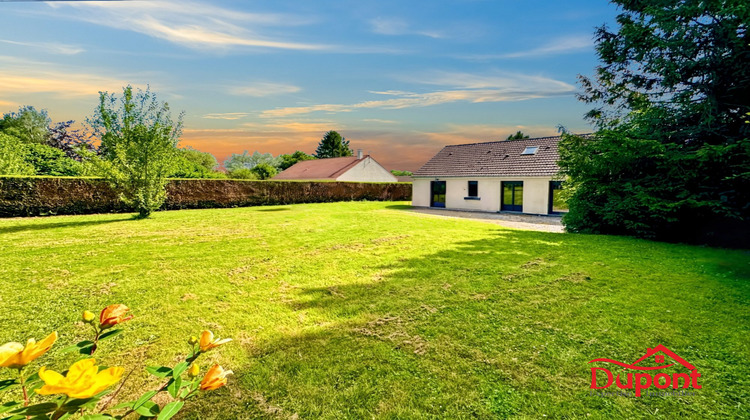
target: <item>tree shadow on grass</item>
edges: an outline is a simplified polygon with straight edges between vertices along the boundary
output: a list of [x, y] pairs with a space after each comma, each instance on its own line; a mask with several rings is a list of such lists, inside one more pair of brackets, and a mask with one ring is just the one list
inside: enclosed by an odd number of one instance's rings
[[17, 233], [27, 231], [35, 231], [51, 229], [66, 228], [75, 228], [105, 224], [136, 220], [134, 216], [127, 216], [129, 217], [119, 219], [105, 220], [75, 221], [58, 221], [39, 223], [32, 223], [10, 226], [0, 226], [0, 234]]
[[[645, 416], [655, 408], [665, 412], [689, 415], [700, 407], [733, 412], [737, 402], [712, 390], [688, 407], [679, 398], [652, 400], [648, 406], [634, 405], [627, 399], [586, 398], [588, 360], [613, 353], [634, 361], [647, 346], [667, 338], [691, 343], [700, 337], [689, 319], [700, 318], [706, 335], [721, 326], [727, 348], [740, 348], [743, 341], [741, 322], [733, 315], [744, 308], [740, 305], [718, 309], [696, 305], [705, 295], [682, 301], [696, 289], [707, 287], [699, 280], [671, 293], [664, 287], [663, 278], [652, 276], [647, 265], [639, 265], [639, 254], [649, 252], [666, 263], [676, 251], [689, 259], [716, 251], [620, 238], [507, 230], [499, 230], [487, 239], [461, 242], [448, 249], [363, 268], [368, 277], [352, 282], [319, 287], [295, 287], [287, 295], [286, 304], [300, 320], [300, 328], [248, 347], [253, 362], [247, 369], [234, 369], [244, 392], [210, 399], [211, 413], [190, 412], [189, 418], [256, 415], [271, 418], [354, 418], [375, 417], [398, 418], [435, 417], [447, 418], [533, 416], [549, 411], [563, 417], [578, 417], [594, 411], [608, 417]], [[680, 354], [690, 360], [722, 358], [705, 347], [691, 354]], [[685, 317], [664, 315], [664, 308], [690, 307]], [[748, 292], [748, 285], [726, 282], [738, 297]], [[718, 378], [727, 372], [717, 370], [711, 374]]]
[[409, 205], [389, 205], [384, 207], [387, 209], [398, 210], [409, 210], [414, 208], [413, 206]]

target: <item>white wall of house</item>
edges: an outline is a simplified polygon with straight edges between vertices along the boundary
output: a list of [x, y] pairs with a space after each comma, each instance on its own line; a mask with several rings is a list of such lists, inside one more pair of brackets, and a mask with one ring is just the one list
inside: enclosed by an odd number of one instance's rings
[[[435, 177], [431, 178], [414, 178], [412, 185], [412, 206], [429, 207], [431, 198], [431, 181], [437, 180], [446, 181], [446, 209], [452, 209], [496, 212], [501, 210], [501, 181], [523, 181], [523, 203], [522, 212], [530, 214], [548, 214], [549, 204], [549, 188], [552, 177], [511, 177], [493, 178], [471, 177], [454, 177], [446, 178]], [[468, 193], [468, 181], [478, 181], [478, 194], [479, 200], [467, 199]]]
[[397, 178], [368, 155], [362, 161], [335, 179], [338, 181], [366, 182], [397, 182]]
[[430, 183], [433, 179], [428, 179], [414, 178], [412, 182], [412, 205], [418, 207], [429, 207], [430, 205], [431, 184]]

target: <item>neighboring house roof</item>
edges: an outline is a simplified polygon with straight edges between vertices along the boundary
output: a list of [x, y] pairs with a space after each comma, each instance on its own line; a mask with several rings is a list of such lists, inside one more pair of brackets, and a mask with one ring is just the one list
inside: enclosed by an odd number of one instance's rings
[[[522, 139], [455, 145], [446, 146], [415, 173], [413, 177], [454, 176], [552, 176], [560, 172], [557, 163], [559, 158], [558, 144], [562, 137], [556, 136], [530, 139]], [[522, 154], [527, 147], [539, 147], [534, 154]]]
[[360, 159], [353, 156], [345, 157], [307, 160], [298, 162], [275, 176], [273, 179], [278, 180], [334, 180], [349, 169], [355, 166], [362, 160], [366, 158]]

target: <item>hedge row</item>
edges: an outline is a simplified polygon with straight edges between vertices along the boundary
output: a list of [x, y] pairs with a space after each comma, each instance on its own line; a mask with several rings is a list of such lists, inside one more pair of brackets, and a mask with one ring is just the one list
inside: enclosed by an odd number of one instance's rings
[[[167, 198], [163, 209], [219, 208], [282, 204], [365, 200], [382, 201], [399, 201], [411, 199], [411, 184], [401, 183], [302, 182], [298, 181], [246, 181], [240, 180], [184, 179], [170, 181], [167, 186]], [[117, 195], [104, 180], [88, 178], [16, 177], [0, 177], [0, 217], [33, 216], [63, 214], [83, 214], [133, 211], [118, 200]]]

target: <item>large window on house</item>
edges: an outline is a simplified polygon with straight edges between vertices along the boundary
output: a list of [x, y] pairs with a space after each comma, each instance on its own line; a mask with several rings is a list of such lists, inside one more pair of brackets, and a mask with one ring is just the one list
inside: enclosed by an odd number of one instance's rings
[[501, 210], [506, 211], [516, 211], [521, 212], [523, 208], [523, 181], [503, 181], [501, 185], [502, 191], [502, 195]]
[[468, 181], [468, 191], [467, 198], [478, 198], [478, 181]]
[[562, 181], [551, 181], [550, 184], [549, 212], [551, 214], [568, 212], [568, 206], [562, 196]]

